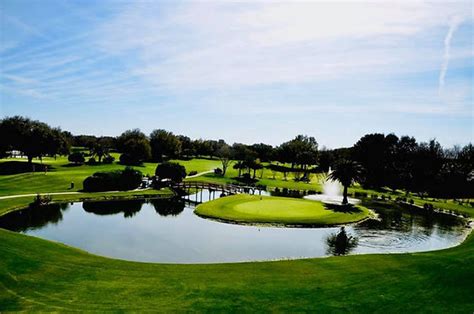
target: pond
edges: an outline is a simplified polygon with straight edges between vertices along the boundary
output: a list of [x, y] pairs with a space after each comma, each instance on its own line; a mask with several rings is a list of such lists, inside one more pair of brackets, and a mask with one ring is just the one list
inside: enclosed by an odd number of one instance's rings
[[[200, 218], [193, 213], [194, 205], [184, 200], [158, 200], [144, 201], [139, 200], [99, 202], [88, 202], [68, 204], [53, 204], [40, 209], [26, 209], [8, 214], [0, 218], [0, 227], [30, 235], [67, 244], [98, 255], [135, 261], [173, 263], [211, 263], [289, 259], [309, 257], [322, 257], [335, 254], [341, 254], [330, 239], [338, 233], [340, 227], [324, 228], [301, 228], [269, 227], [229, 224]], [[457, 245], [465, 238], [467, 230], [465, 221], [451, 215], [385, 208], [382, 203], [376, 210], [379, 215], [380, 220], [368, 220], [359, 224], [346, 226], [346, 233], [356, 239], [350, 246], [342, 250], [342, 254], [417, 252], [440, 249]], [[199, 201], [199, 196], [195, 194], [194, 199]], [[204, 199], [208, 197], [205, 191]]]

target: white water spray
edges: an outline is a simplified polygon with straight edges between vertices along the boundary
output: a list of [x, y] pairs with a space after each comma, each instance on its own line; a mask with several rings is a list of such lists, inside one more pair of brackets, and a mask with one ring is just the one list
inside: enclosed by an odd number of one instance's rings
[[[333, 204], [341, 204], [343, 199], [342, 193], [343, 187], [341, 183], [335, 180], [328, 179], [328, 178], [332, 171], [330, 167], [327, 173], [322, 179], [323, 181], [323, 193], [321, 194], [310, 195], [303, 197], [306, 199], [320, 201], [324, 203]], [[356, 204], [360, 202], [360, 200], [352, 198], [348, 198], [348, 202], [352, 204]]]

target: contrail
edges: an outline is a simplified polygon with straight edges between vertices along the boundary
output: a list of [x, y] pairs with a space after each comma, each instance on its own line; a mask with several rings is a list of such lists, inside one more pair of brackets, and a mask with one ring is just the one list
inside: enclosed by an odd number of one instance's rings
[[461, 23], [463, 21], [458, 17], [454, 17], [450, 23], [448, 32], [444, 40], [444, 54], [439, 77], [439, 93], [440, 91], [441, 93], [444, 88], [445, 82], [445, 78], [448, 68], [450, 58], [451, 42], [454, 33], [457, 29]]

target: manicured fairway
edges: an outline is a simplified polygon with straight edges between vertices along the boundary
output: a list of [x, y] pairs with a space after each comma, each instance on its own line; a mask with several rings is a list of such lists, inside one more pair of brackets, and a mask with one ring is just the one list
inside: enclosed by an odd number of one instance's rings
[[349, 223], [358, 221], [365, 218], [369, 215], [368, 209], [359, 205], [350, 212], [334, 211], [326, 208], [324, 204], [320, 202], [301, 199], [278, 197], [262, 196], [242, 194], [224, 197], [210, 202], [204, 203], [198, 206], [195, 213], [201, 216], [237, 222], [258, 223], [302, 224], [303, 225], [329, 225]]
[[[72, 165], [68, 162], [67, 157], [61, 156], [57, 158], [44, 157], [42, 163], [49, 166], [46, 173], [42, 171], [4, 175], [0, 175], [0, 196], [18, 194], [36, 193], [67, 192], [78, 191], [82, 189], [82, 184], [84, 179], [96, 172], [103, 171], [110, 171], [124, 169], [125, 166], [117, 163], [90, 165], [85, 164], [81, 165]], [[219, 160], [197, 159], [190, 160], [175, 160], [185, 166], [188, 173], [191, 171], [202, 172], [212, 170], [220, 164]], [[139, 166], [134, 166], [135, 169], [139, 170], [145, 175], [154, 175], [157, 163], [145, 163]], [[4, 163], [19, 162], [26, 162], [26, 159], [8, 158], [10, 159], [0, 159], [0, 168]], [[70, 189], [71, 182], [75, 182], [75, 187]], [[118, 161], [119, 154], [113, 154]], [[39, 163], [38, 159], [33, 162]]]
[[63, 245], [6, 231], [0, 229], [0, 310], [5, 311], [144, 311], [171, 312], [208, 311], [269, 312], [274, 311], [297, 312], [374, 312], [397, 313], [404, 312], [471, 313], [474, 308], [474, 284], [474, 236], [458, 247], [442, 251], [415, 254], [369, 255], [273, 262], [205, 265], [175, 265], [136, 263], [98, 257]]

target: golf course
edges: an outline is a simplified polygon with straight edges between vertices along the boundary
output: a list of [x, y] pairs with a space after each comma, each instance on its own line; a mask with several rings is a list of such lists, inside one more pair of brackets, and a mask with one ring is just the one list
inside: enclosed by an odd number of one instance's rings
[[474, 314], [474, 63], [474, 0], [438, 1], [300, 1], [0, 0], [0, 314], [11, 313], [395, 313]]
[[[459, 246], [445, 250], [420, 253], [351, 256], [267, 262], [254, 262], [223, 264], [178, 265], [129, 262], [101, 257], [58, 243], [1, 229], [0, 235], [0, 310], [5, 311], [103, 311], [111, 309], [119, 311], [141, 311], [153, 309], [163, 311], [265, 311], [397, 312], [401, 311], [470, 312], [473, 306], [474, 238], [472, 234]], [[319, 202], [296, 199], [251, 195], [234, 195], [198, 205], [196, 212], [202, 216], [232, 221], [256, 223], [261, 222], [299, 224], [339, 224], [357, 221], [366, 217], [369, 211], [364, 206], [357, 206], [358, 211], [353, 213], [335, 212], [328, 210]], [[152, 196], [158, 194], [165, 196], [172, 193], [165, 189], [122, 192], [89, 193], [77, 192], [79, 183], [73, 191], [68, 190], [68, 181], [73, 180], [79, 182], [97, 170], [96, 166], [65, 167], [68, 162], [61, 158], [51, 159], [46, 158], [42, 161], [50, 166], [49, 172], [1, 175], [0, 215], [25, 207], [34, 199], [21, 194], [35, 192], [59, 192], [68, 194], [52, 195], [53, 202], [65, 202], [112, 197]], [[194, 159], [181, 162], [189, 169], [201, 172], [211, 170], [220, 162], [207, 159]], [[457, 210], [474, 218], [474, 211], [466, 206], [440, 202], [445, 209]], [[291, 183], [280, 179], [266, 178], [267, 182], [275, 181], [275, 187]], [[315, 190], [321, 187], [320, 182], [302, 183]], [[123, 167], [117, 164], [99, 166], [108, 170]], [[153, 169], [154, 164], [144, 164], [143, 169]], [[214, 176], [205, 174], [208, 181]]]

